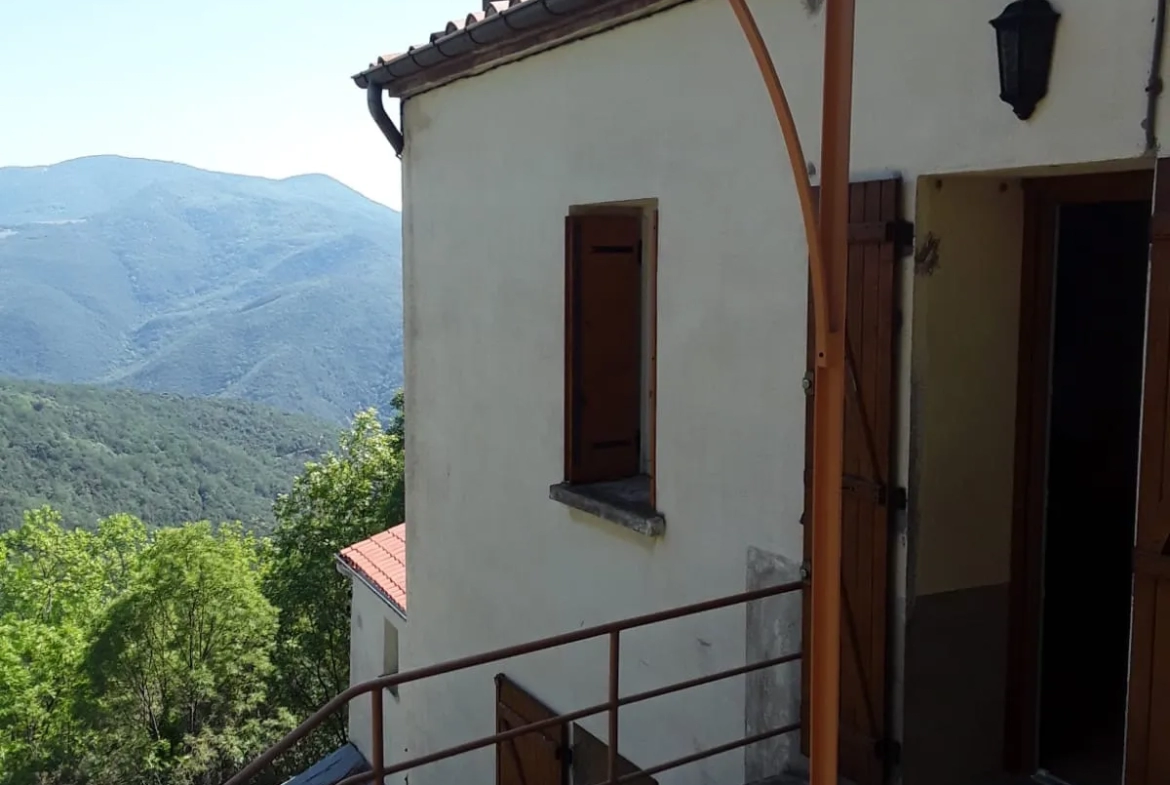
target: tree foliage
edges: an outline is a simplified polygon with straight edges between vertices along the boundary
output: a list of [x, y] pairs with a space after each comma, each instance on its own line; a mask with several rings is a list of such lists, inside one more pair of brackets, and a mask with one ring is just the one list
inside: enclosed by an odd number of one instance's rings
[[102, 521], [96, 532], [62, 529], [60, 515], [48, 507], [27, 513], [21, 527], [0, 537], [0, 556], [4, 557], [0, 578], [0, 772], [19, 778], [63, 765], [84, 743], [84, 726], [77, 720], [75, 708], [87, 685], [80, 668], [94, 624], [113, 600], [128, 587], [136, 560], [146, 541], [145, 528], [139, 520], [121, 514]]
[[89, 647], [84, 667], [92, 690], [91, 723], [113, 746], [93, 768], [94, 782], [216, 783], [263, 747], [283, 718], [267, 716], [265, 703], [277, 613], [259, 590], [266, 552], [262, 544], [236, 526], [213, 528], [206, 522], [160, 531], [141, 556], [131, 585], [108, 609]]
[[[152, 532], [139, 518], [119, 513], [100, 521], [94, 530], [66, 527], [59, 512], [45, 506], [25, 514], [20, 526], [0, 535], [0, 785], [216, 785], [349, 684], [349, 583], [334, 569], [334, 555], [342, 548], [401, 521], [404, 503], [401, 396], [397, 416], [385, 429], [374, 410], [359, 413], [333, 453], [306, 467], [275, 505], [276, 529], [271, 539], [257, 538], [238, 524], [189, 523]], [[281, 770], [268, 773], [274, 783], [345, 740], [344, 715], [307, 741]]]
[[[281, 701], [303, 717], [349, 686], [349, 582], [335, 569], [334, 556], [343, 548], [401, 522], [404, 510], [404, 461], [401, 438], [392, 429], [384, 429], [375, 409], [356, 414], [350, 429], [342, 435], [338, 450], [318, 462], [307, 464], [304, 473], [294, 481], [290, 493], [279, 498], [275, 506], [278, 523], [272, 537], [274, 558], [265, 582], [265, 594], [280, 609], [276, 662], [281, 678], [276, 686]], [[324, 748], [344, 741], [344, 718], [337, 717], [308, 749], [309, 756], [320, 753]], [[401, 417], [394, 421], [401, 430]]]
[[22, 511], [50, 504], [61, 513], [66, 526], [90, 528], [111, 512], [131, 513], [151, 525], [171, 525], [190, 520], [240, 520], [257, 532], [267, 532], [275, 524], [271, 503], [306, 462], [323, 455], [336, 440], [339, 427], [240, 401], [187, 399], [176, 396], [0, 379], [0, 527], [0, 531], [20, 525]]

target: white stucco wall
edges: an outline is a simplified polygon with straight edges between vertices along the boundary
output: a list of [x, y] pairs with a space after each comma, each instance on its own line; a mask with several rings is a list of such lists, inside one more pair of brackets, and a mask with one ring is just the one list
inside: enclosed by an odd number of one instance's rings
[[[665, 13], [416, 97], [405, 104], [404, 209], [411, 636], [404, 644], [404, 662], [423, 664], [744, 589], [749, 547], [800, 562], [804, 409], [806, 250], [790, 174], [766, 95], [731, 12], [724, 0], [698, 0]], [[1064, 0], [1050, 96], [1025, 125], [999, 100], [991, 20], [1004, 1], [876, 0], [858, 5], [853, 169], [858, 176], [897, 171], [905, 178], [906, 217], [913, 217], [914, 185], [919, 174], [1033, 167], [1139, 156], [1155, 0]], [[562, 479], [563, 217], [574, 204], [657, 198], [660, 208], [657, 441], [659, 506], [668, 519], [665, 538], [652, 542], [548, 500], [548, 486]], [[605, 642], [420, 684], [406, 736], [413, 755], [493, 732], [493, 673], [505, 671], [557, 711], [568, 711], [605, 699]], [[622, 691], [646, 689], [743, 663], [746, 613], [739, 608], [631, 634], [623, 648]], [[637, 707], [622, 716], [621, 753], [643, 767], [744, 735], [745, 689], [735, 683]], [[818, 159], [822, 15], [798, 0], [752, 3], [783, 77], [810, 159]], [[745, 769], [742, 751], [659, 778], [663, 782], [736, 782]], [[411, 776], [420, 785], [457, 773], [491, 782], [492, 753], [486, 752]], [[908, 474], [905, 449], [898, 462], [902, 482]], [[603, 719], [586, 726], [605, 739]], [[777, 632], [799, 645], [790, 624]]]
[[[405, 639], [406, 620], [389, 606], [386, 601], [360, 580], [352, 579], [350, 673], [350, 685], [376, 678], [385, 673], [385, 625], [389, 624], [397, 630], [400, 652]], [[387, 763], [403, 761], [406, 754], [405, 711], [411, 695], [409, 684], [401, 687], [397, 698], [383, 690], [384, 748]], [[368, 696], [350, 702], [348, 732], [350, 740], [360, 750], [368, 762], [372, 759], [372, 730], [371, 707]], [[385, 780], [390, 785], [404, 785], [404, 776], [399, 775]]]

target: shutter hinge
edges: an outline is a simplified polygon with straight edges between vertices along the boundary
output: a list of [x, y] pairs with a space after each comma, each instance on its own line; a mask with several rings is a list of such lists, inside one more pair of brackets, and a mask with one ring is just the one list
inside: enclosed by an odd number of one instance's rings
[[902, 487], [894, 487], [891, 492], [889, 501], [891, 509], [902, 511], [906, 510], [908, 505], [908, 498], [907, 489]]
[[800, 569], [800, 576], [803, 581], [810, 581], [812, 576], [812, 566], [811, 561], [806, 559], [801, 562]]
[[808, 396], [812, 396], [814, 389], [814, 371], [809, 371], [802, 377], [802, 387], [807, 397]]
[[875, 757], [891, 766], [896, 766], [900, 765], [901, 757], [901, 746], [900, 742], [890, 739], [879, 739], [875, 744]]
[[896, 260], [912, 253], [915, 235], [915, 226], [913, 222], [903, 219], [896, 219], [887, 223], [886, 228], [886, 241], [894, 244], [896, 251]]

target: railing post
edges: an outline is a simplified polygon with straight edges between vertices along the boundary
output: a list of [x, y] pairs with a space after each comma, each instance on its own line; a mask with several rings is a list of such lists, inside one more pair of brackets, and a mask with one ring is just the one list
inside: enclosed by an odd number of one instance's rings
[[[789, 655], [627, 696], [622, 699], [619, 688], [620, 632], [802, 590], [802, 583], [796, 581], [647, 614], [428, 666], [351, 685], [235, 774], [223, 785], [245, 785], [325, 722], [367, 693], [371, 695], [372, 729], [371, 771], [345, 778], [339, 785], [361, 785], [512, 739], [545, 728], [607, 713], [609, 717], [608, 783], [615, 785], [623, 779], [619, 774], [618, 713], [621, 707], [798, 659], [800, 654]], [[603, 637], [610, 638], [609, 695], [605, 701], [585, 709], [557, 716], [386, 766], [385, 754], [384, 689], [474, 667]], [[794, 725], [727, 746], [713, 748], [711, 756], [799, 728]], [[642, 773], [647, 775], [707, 757], [692, 755]]]
[[385, 767], [384, 746], [383, 711], [383, 691], [380, 687], [370, 691], [372, 719], [372, 757], [371, 766], [374, 776], [376, 785], [383, 785]]
[[618, 715], [619, 705], [619, 668], [620, 646], [620, 630], [614, 630], [610, 635], [609, 668], [609, 693], [608, 698], [609, 712], [607, 778], [608, 785], [614, 785], [617, 781], [617, 775], [619, 719]]

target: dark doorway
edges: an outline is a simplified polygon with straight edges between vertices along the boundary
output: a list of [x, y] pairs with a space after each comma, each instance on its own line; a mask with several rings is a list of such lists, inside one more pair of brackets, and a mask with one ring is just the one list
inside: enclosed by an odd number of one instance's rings
[[1044, 529], [1038, 760], [1041, 770], [1071, 785], [1120, 785], [1123, 767], [1133, 547], [1143, 355], [1150, 202], [1131, 201], [1061, 205], [1056, 240]]

